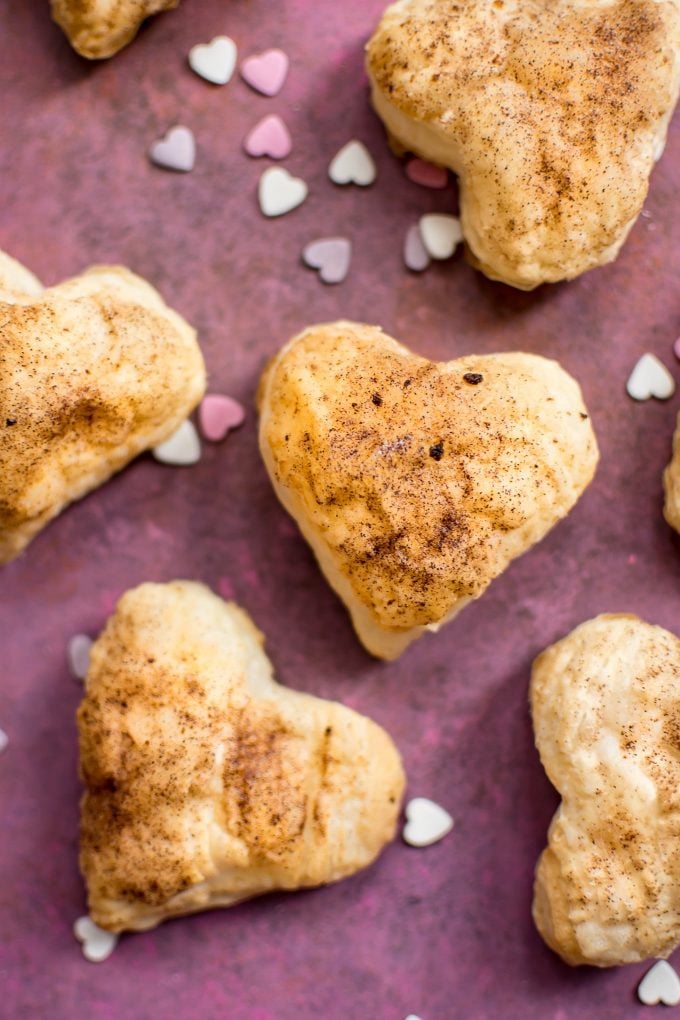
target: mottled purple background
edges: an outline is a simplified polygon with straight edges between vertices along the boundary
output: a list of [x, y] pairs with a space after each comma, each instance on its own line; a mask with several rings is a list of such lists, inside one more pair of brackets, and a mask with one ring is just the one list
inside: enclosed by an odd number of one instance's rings
[[[680, 329], [678, 215], [679, 126], [677, 120], [646, 207], [618, 263], [574, 282], [526, 295], [489, 282], [458, 257], [417, 277], [401, 266], [402, 238], [421, 212], [452, 209], [454, 194], [428, 191], [407, 181], [367, 103], [361, 48], [381, 9], [381, 0], [312, 3], [307, 0], [191, 0], [151, 22], [132, 46], [110, 62], [92, 67], [75, 55], [49, 19], [45, 0], [1, 0], [0, 7], [0, 95], [2, 124], [0, 245], [52, 283], [94, 262], [121, 261], [148, 278], [198, 327], [214, 390], [230, 393], [250, 406], [248, 424], [221, 446], [206, 446], [202, 463], [191, 469], [167, 469], [147, 457], [66, 513], [0, 576], [0, 723], [11, 741], [0, 761], [0, 1016], [9, 1020], [142, 1020], [165, 1017], [231, 1020], [400, 1020], [411, 1011], [426, 1020], [602, 1020], [649, 1015], [633, 996], [644, 965], [608, 972], [568, 968], [543, 946], [530, 921], [532, 868], [557, 801], [534, 752], [526, 699], [530, 662], [540, 648], [597, 612], [627, 610], [677, 630], [679, 542], [662, 521], [660, 475], [668, 456], [677, 401], [635, 405], [624, 395], [625, 378], [642, 351], [653, 350], [680, 375], [670, 348]], [[412, 795], [431, 795], [454, 813], [457, 828], [444, 842], [421, 852], [396, 842], [372, 869], [335, 887], [260, 901], [169, 923], [155, 933], [124, 938], [111, 960], [97, 968], [85, 962], [70, 932], [85, 903], [77, 865], [78, 784], [74, 712], [81, 692], [66, 668], [65, 647], [72, 633], [98, 631], [119, 593], [145, 579], [199, 578], [244, 604], [266, 636], [281, 681], [352, 705], [386, 725], [404, 754]], [[582, 382], [604, 455], [596, 480], [574, 513], [437, 638], [425, 638], [394, 665], [379, 664], [363, 652], [305, 545], [275, 500], [257, 452], [252, 396], [263, 361], [304, 324], [341, 316], [377, 322], [422, 353], [444, 360], [471, 351], [522, 349], [555, 356]], [[266, 112], [283, 113], [295, 141], [287, 166], [310, 183], [306, 205], [281, 220], [264, 221], [256, 205], [256, 184], [266, 162], [245, 158], [240, 140]], [[281, 96], [266, 100], [235, 79], [225, 88], [212, 88], [185, 67], [190, 45], [230, 33], [244, 55], [278, 44], [291, 54], [292, 70]], [[350, 276], [340, 287], [326, 287], [299, 260], [307, 240], [344, 232], [355, 244]], [[329, 159], [350, 136], [365, 140], [378, 160], [379, 182], [369, 190], [335, 188], [325, 176]], [[149, 166], [144, 152], [171, 124], [191, 125], [199, 149], [193, 174], [174, 175]]]

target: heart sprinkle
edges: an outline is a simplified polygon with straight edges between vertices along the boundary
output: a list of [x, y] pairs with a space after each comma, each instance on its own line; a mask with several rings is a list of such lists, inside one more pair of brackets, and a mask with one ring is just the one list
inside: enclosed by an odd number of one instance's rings
[[680, 1004], [680, 978], [672, 966], [666, 960], [659, 960], [645, 975], [638, 986], [637, 992], [639, 1000], [646, 1005], [655, 1005], [661, 1003], [667, 1006], [674, 1006]]
[[84, 634], [76, 634], [69, 640], [67, 648], [67, 656], [70, 669], [73, 676], [79, 680], [84, 680], [87, 674], [89, 666], [90, 652], [93, 642], [89, 636]]
[[82, 943], [83, 956], [89, 961], [96, 963], [102, 962], [108, 958], [116, 947], [118, 940], [118, 935], [100, 928], [92, 920], [89, 916], [83, 916], [74, 923], [73, 929], [76, 939]]
[[225, 438], [229, 431], [238, 427], [242, 424], [245, 418], [245, 411], [242, 405], [230, 397], [218, 394], [207, 394], [200, 405], [198, 413], [199, 426], [202, 434], [205, 439], [212, 442], [218, 442]]
[[270, 167], [261, 175], [258, 192], [260, 208], [263, 214], [268, 217], [275, 217], [283, 215], [298, 207], [306, 198], [308, 194], [308, 187], [302, 179], [293, 177], [286, 169], [275, 167]]
[[8, 747], [9, 739], [5, 731], [0, 728], [0, 754]]
[[363, 143], [357, 140], [351, 140], [339, 150], [330, 163], [328, 171], [330, 179], [336, 184], [343, 185], [353, 183], [363, 187], [371, 185], [375, 181], [377, 174], [375, 163], [371, 155]]
[[402, 833], [404, 841], [412, 846], [421, 848], [435, 843], [442, 839], [454, 827], [454, 820], [448, 812], [436, 803], [426, 798], [419, 797], [410, 800], [406, 807], [405, 811], [407, 822]]
[[245, 152], [252, 157], [268, 156], [273, 159], [284, 159], [290, 154], [292, 147], [292, 141], [289, 131], [282, 119], [276, 115], [269, 115], [258, 122], [251, 130], [246, 137], [243, 144]]
[[653, 354], [645, 353], [637, 362], [627, 382], [626, 387], [628, 395], [636, 401], [644, 401], [654, 397], [660, 400], [665, 400], [671, 397], [675, 391], [675, 383], [672, 375], [662, 362]]
[[333, 237], [315, 240], [307, 244], [303, 250], [303, 260], [308, 267], [319, 270], [320, 279], [326, 284], [336, 284], [341, 282], [346, 278], [350, 265], [352, 248], [351, 243], [347, 238], [339, 237]]
[[149, 159], [157, 166], [179, 172], [190, 172], [195, 166], [195, 142], [193, 134], [189, 128], [179, 125], [171, 128], [162, 139], [155, 142], [149, 149]]
[[430, 258], [423, 242], [418, 224], [414, 224], [409, 229], [406, 235], [404, 243], [403, 254], [404, 261], [407, 268], [415, 272], [423, 272], [430, 264]]
[[405, 167], [406, 176], [413, 182], [422, 186], [434, 189], [442, 189], [446, 187], [448, 183], [448, 174], [447, 169], [417, 158], [413, 158], [408, 161]]
[[419, 223], [419, 228], [424, 247], [431, 258], [438, 260], [446, 260], [452, 256], [463, 237], [460, 221], [457, 217], [445, 214], [434, 213], [421, 216]]
[[233, 40], [227, 36], [217, 36], [208, 44], [199, 44], [191, 48], [188, 59], [191, 69], [199, 76], [212, 84], [223, 85], [228, 83], [233, 74], [237, 58], [237, 48]]
[[673, 348], [674, 353], [677, 359], [680, 360], [680, 337], [678, 337], [674, 343]]
[[284, 84], [289, 68], [289, 59], [286, 53], [279, 49], [271, 49], [260, 54], [249, 57], [242, 62], [240, 70], [243, 78], [248, 85], [266, 96], [273, 97], [280, 92]]
[[200, 441], [194, 425], [187, 418], [167, 440], [152, 449], [152, 453], [155, 459], [161, 463], [174, 466], [187, 466], [195, 464], [200, 460], [201, 452]]

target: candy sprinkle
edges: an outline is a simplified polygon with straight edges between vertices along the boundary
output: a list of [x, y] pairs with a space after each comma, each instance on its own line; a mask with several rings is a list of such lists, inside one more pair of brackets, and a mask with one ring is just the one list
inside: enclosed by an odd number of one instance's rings
[[282, 119], [276, 115], [269, 115], [261, 120], [253, 127], [244, 140], [243, 144], [245, 152], [250, 156], [256, 158], [264, 156], [274, 159], [284, 159], [289, 155], [292, 149], [292, 141], [289, 131]]
[[423, 242], [418, 224], [414, 224], [409, 229], [404, 240], [403, 256], [406, 267], [414, 272], [423, 272], [430, 264], [430, 258]]
[[151, 162], [162, 168], [180, 172], [189, 172], [194, 169], [196, 148], [193, 133], [188, 127], [178, 125], [171, 128], [162, 139], [158, 140], [150, 147], [148, 155]]
[[636, 401], [645, 401], [653, 397], [660, 400], [669, 399], [675, 391], [675, 382], [672, 375], [662, 362], [654, 354], [646, 353], [638, 360], [627, 382], [626, 387], [628, 395]]
[[217, 36], [208, 44], [198, 44], [191, 48], [188, 58], [189, 65], [196, 74], [212, 84], [221, 85], [227, 84], [233, 75], [237, 58], [237, 46], [229, 36]]
[[413, 182], [427, 188], [436, 189], [441, 189], [446, 188], [448, 181], [448, 173], [446, 168], [425, 161], [418, 158], [413, 158], [408, 161], [405, 167], [406, 176]]
[[649, 1006], [661, 1003], [667, 1006], [674, 1006], [680, 1004], [680, 978], [672, 966], [666, 960], [659, 960], [645, 975], [638, 986], [637, 992], [639, 1000], [644, 1004]]
[[293, 177], [286, 169], [277, 167], [269, 167], [262, 175], [259, 182], [258, 193], [260, 208], [263, 214], [270, 218], [281, 216], [291, 211], [304, 202], [308, 194], [308, 186], [302, 179]]
[[286, 53], [279, 49], [271, 49], [262, 53], [248, 57], [242, 62], [240, 71], [244, 81], [254, 89], [269, 97], [277, 95], [281, 90], [285, 82], [289, 68], [289, 59]]
[[420, 218], [419, 225], [422, 240], [425, 248], [430, 257], [437, 260], [446, 260], [452, 256], [463, 237], [461, 225], [458, 218], [447, 214], [434, 213], [425, 215]]
[[307, 244], [303, 250], [303, 261], [311, 268], [318, 270], [320, 279], [327, 284], [336, 284], [342, 282], [346, 277], [350, 266], [352, 247], [350, 239], [342, 237], [331, 237], [316, 240]]
[[407, 822], [402, 833], [404, 841], [412, 846], [420, 848], [434, 844], [443, 838], [454, 827], [454, 821], [452, 817], [443, 807], [426, 798], [418, 797], [413, 799], [406, 805], [405, 812]]
[[209, 394], [204, 397], [199, 408], [198, 414], [199, 426], [203, 437], [210, 442], [220, 442], [231, 430], [240, 426], [245, 418], [245, 411], [242, 405], [230, 397], [219, 394]]
[[76, 921], [73, 927], [73, 931], [76, 938], [81, 943], [84, 957], [90, 962], [97, 963], [102, 962], [108, 958], [114, 950], [118, 941], [118, 935], [103, 929], [96, 925], [89, 916], [83, 916]]
[[331, 161], [328, 171], [331, 181], [338, 185], [356, 184], [362, 187], [369, 186], [375, 182], [377, 171], [373, 158], [363, 143], [357, 140], [351, 140], [338, 151]]
[[186, 419], [179, 427], [167, 440], [152, 449], [152, 453], [155, 459], [161, 463], [173, 466], [189, 466], [199, 462], [201, 455], [200, 439], [192, 422]]
[[77, 634], [70, 638], [67, 648], [67, 657], [70, 669], [74, 678], [82, 681], [86, 677], [89, 667], [90, 653], [93, 642], [89, 636], [84, 634]]

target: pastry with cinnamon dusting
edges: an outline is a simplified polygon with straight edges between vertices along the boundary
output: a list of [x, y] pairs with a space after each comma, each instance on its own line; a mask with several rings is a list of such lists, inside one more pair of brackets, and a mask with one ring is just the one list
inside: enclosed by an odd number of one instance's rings
[[205, 369], [194, 331], [145, 280], [120, 267], [97, 267], [47, 290], [20, 264], [0, 252], [0, 564], [17, 556], [37, 533], [66, 506], [97, 487], [144, 450], [154, 447], [172, 434], [200, 400], [205, 390]]
[[634, 962], [650, 957], [668, 957], [680, 943], [680, 639], [667, 631], [624, 614], [600, 616], [587, 622], [542, 653], [534, 663], [531, 685], [531, 702], [537, 746], [546, 772], [563, 799], [548, 832], [548, 845], [538, 861], [533, 916], [543, 938], [567, 963], [606, 967]]
[[598, 457], [596, 441], [578, 385], [556, 362], [525, 353], [470, 356], [438, 364], [417, 356], [378, 328], [347, 321], [310, 327], [288, 343], [269, 365], [260, 384], [260, 449], [276, 493], [312, 547], [325, 576], [350, 611], [359, 639], [372, 654], [393, 659], [426, 630], [434, 631], [483, 593], [489, 583], [569, 512], [593, 477]]
[[527, 291], [543, 283], [572, 278], [615, 259], [643, 206], [654, 161], [661, 155], [680, 84], [680, 0], [401, 0], [388, 6], [368, 46], [368, 66], [374, 105], [396, 147], [452, 169], [460, 176], [461, 221], [470, 261], [490, 277]]
[[339, 704], [282, 688], [273, 680], [262, 637], [245, 612], [196, 583], [179, 581], [168, 584], [145, 584], [125, 594], [92, 649], [85, 696], [78, 713], [81, 770], [86, 789], [81, 808], [81, 868], [87, 884], [90, 915], [99, 926], [114, 931], [150, 929], [169, 917], [232, 904], [273, 890], [290, 890], [335, 882], [370, 864], [394, 835], [405, 780], [399, 755], [388, 735], [372, 721]]
[[663, 481], [665, 494], [664, 515], [668, 524], [680, 533], [680, 417], [679, 415], [673, 442], [673, 451], [671, 460], [664, 472]]
[[111, 57], [133, 40], [144, 20], [153, 15], [177, 6], [180, 0], [51, 0], [52, 16], [66, 34], [72, 46], [81, 56], [91, 59], [99, 59]]

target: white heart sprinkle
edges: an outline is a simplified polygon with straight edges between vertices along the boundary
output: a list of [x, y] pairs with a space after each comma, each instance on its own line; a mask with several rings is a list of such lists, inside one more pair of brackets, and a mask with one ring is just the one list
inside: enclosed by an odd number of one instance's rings
[[668, 1006], [680, 1005], [680, 978], [672, 966], [666, 960], [660, 960], [647, 972], [638, 986], [637, 993], [641, 1002], [646, 1005], [654, 1005], [661, 1003]]
[[67, 656], [71, 672], [74, 677], [79, 680], [85, 680], [89, 666], [90, 651], [93, 643], [92, 639], [88, 635], [82, 634], [76, 634], [69, 640], [67, 648]]
[[426, 798], [419, 797], [411, 800], [407, 805], [405, 811], [407, 823], [404, 827], [402, 835], [405, 842], [414, 847], [424, 847], [440, 841], [453, 827], [454, 821], [448, 812], [436, 803]]
[[194, 169], [195, 159], [195, 142], [193, 134], [189, 128], [179, 125], [170, 129], [163, 138], [155, 142], [149, 150], [149, 157], [152, 162], [160, 167], [181, 172], [189, 172]]
[[211, 83], [221, 85], [228, 83], [233, 74], [237, 59], [237, 48], [234, 42], [230, 37], [221, 35], [216, 37], [208, 44], [198, 44], [191, 48], [188, 59], [191, 69], [199, 76]]
[[283, 215], [298, 207], [306, 198], [308, 194], [308, 187], [302, 179], [293, 177], [287, 170], [277, 167], [269, 167], [260, 177], [258, 193], [260, 207], [263, 214], [268, 217], [275, 217]]
[[433, 213], [422, 216], [419, 222], [420, 233], [425, 248], [430, 257], [437, 260], [444, 260], [450, 258], [463, 238], [460, 220], [456, 217], [446, 214]]
[[201, 446], [197, 431], [191, 421], [186, 420], [179, 427], [167, 440], [152, 449], [152, 453], [156, 460], [162, 463], [175, 466], [188, 466], [197, 463], [201, 456]]
[[626, 387], [629, 396], [638, 401], [643, 401], [654, 397], [660, 400], [665, 400], [671, 397], [675, 391], [675, 383], [672, 375], [662, 362], [653, 354], [645, 353], [637, 362], [628, 380]]
[[369, 186], [375, 181], [377, 173], [374, 161], [364, 144], [357, 140], [352, 140], [340, 149], [331, 162], [328, 171], [330, 179], [338, 185], [344, 185], [352, 183], [362, 186]]
[[0, 728], [0, 753], [4, 751], [8, 745], [9, 739], [5, 731]]
[[419, 1019], [421, 1018], [414, 1014], [410, 1014], [404, 1019], [407, 1020], [421, 1020]]
[[100, 928], [92, 920], [89, 916], [83, 916], [74, 923], [73, 929], [76, 939], [82, 943], [83, 956], [90, 962], [102, 962], [108, 958], [116, 947], [118, 940], [118, 935]]

